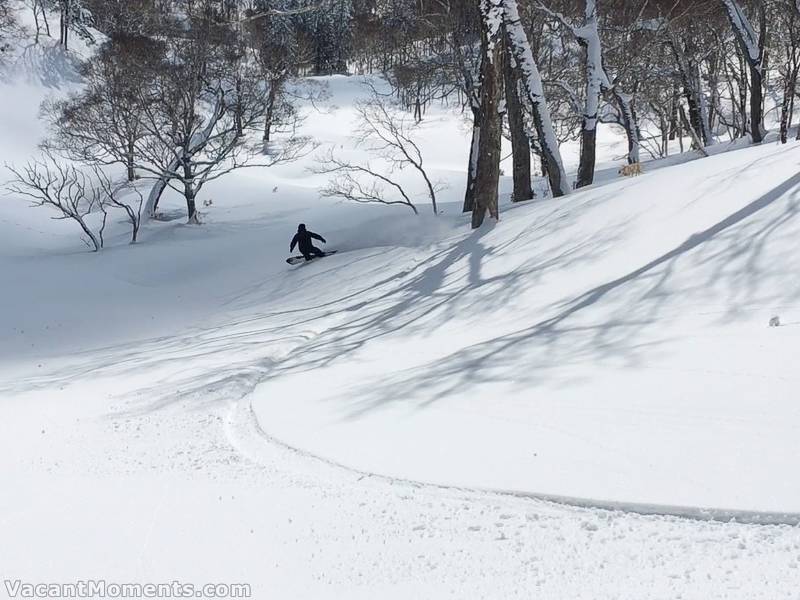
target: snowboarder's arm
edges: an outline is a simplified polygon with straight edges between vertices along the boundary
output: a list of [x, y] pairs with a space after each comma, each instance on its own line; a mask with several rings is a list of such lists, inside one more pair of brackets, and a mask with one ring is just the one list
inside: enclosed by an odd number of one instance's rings
[[298, 237], [295, 233], [295, 235], [292, 240], [290, 246], [290, 252], [292, 252], [297, 244], [298, 242]]
[[309, 233], [311, 237], [320, 241], [324, 243], [327, 243], [325, 239], [321, 236], [318, 234], [311, 232], [309, 232]]

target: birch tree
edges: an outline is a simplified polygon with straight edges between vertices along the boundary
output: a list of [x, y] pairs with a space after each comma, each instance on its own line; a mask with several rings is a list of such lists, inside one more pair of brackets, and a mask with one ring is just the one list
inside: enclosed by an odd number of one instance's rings
[[551, 115], [544, 93], [541, 74], [535, 60], [530, 43], [521, 20], [517, 0], [494, 0], [502, 9], [502, 14], [508, 33], [509, 44], [515, 60], [516, 67], [520, 72], [521, 87], [532, 114], [538, 142], [540, 146], [543, 164], [549, 180], [551, 191], [554, 197], [570, 194], [570, 187], [564, 167]]
[[766, 39], [766, 8], [763, 0], [758, 0], [757, 4], [760, 26], [760, 33], [756, 33], [750, 21], [737, 0], [721, 0], [726, 12], [734, 34], [741, 48], [744, 57], [749, 67], [750, 77], [750, 110], [751, 134], [753, 143], [760, 143], [763, 139], [762, 123], [763, 113], [764, 61]]
[[477, 159], [475, 170], [475, 195], [471, 222], [473, 229], [482, 226], [487, 214], [496, 221], [499, 217], [498, 190], [501, 152], [502, 132], [501, 102], [503, 82], [503, 10], [500, 0], [480, 0], [480, 7], [482, 28], [481, 35], [481, 71], [480, 75], [481, 113], [482, 117], [478, 142]]
[[611, 89], [612, 85], [606, 73], [603, 63], [603, 55], [598, 26], [597, 4], [595, 0], [585, 0], [583, 24], [573, 26], [564, 15], [550, 10], [540, 2], [540, 7], [566, 27], [584, 50], [585, 81], [586, 87], [582, 118], [581, 141], [581, 152], [576, 187], [588, 186], [593, 182], [596, 159], [596, 139], [602, 91]]
[[797, 10], [797, 5], [792, 1], [792, 6], [787, 10], [781, 11], [777, 16], [776, 23], [780, 29], [780, 49], [772, 55], [782, 59], [778, 69], [779, 79], [782, 84], [782, 96], [780, 106], [780, 137], [781, 143], [787, 143], [789, 130], [792, 124], [795, 100], [797, 93], [797, 83], [800, 72], [800, 14]]
[[507, 30], [504, 26], [503, 76], [505, 81], [505, 104], [512, 146], [514, 191], [512, 197], [512, 202], [520, 202], [533, 198], [533, 193], [531, 181], [531, 141], [527, 135], [524, 112], [520, 99], [520, 92], [519, 71], [516, 67], [514, 59], [510, 51], [510, 44], [508, 40]]

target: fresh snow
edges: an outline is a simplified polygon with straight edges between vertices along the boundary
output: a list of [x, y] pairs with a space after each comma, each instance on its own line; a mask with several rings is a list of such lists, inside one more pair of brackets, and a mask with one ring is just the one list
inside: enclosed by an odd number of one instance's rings
[[[435, 107], [423, 126], [422, 149], [436, 179], [448, 185], [439, 217], [391, 207], [352, 205], [316, 197], [324, 179], [305, 170], [315, 159], [267, 170], [245, 170], [208, 185], [203, 226], [185, 226], [180, 199], [167, 195], [161, 208], [176, 220], [146, 224], [140, 245], [128, 246], [121, 217], [113, 221], [106, 251], [88, 254], [73, 227], [11, 196], [0, 202], [0, 470], [0, 577], [36, 582], [103, 578], [110, 581], [248, 582], [255, 598], [679, 598], [796, 599], [800, 583], [800, 496], [797, 385], [793, 356], [800, 335], [796, 248], [800, 151], [795, 143], [737, 150], [682, 164], [684, 157], [645, 166], [645, 176], [629, 180], [610, 177], [626, 150], [622, 132], [600, 126], [601, 184], [566, 198], [503, 206], [501, 223], [471, 233], [459, 207], [469, 149], [469, 127], [448, 109]], [[41, 133], [35, 106], [49, 93], [63, 93], [76, 83], [66, 76], [58, 86], [16, 75], [0, 85], [1, 159], [19, 161], [32, 154]], [[303, 129], [355, 158], [352, 103], [364, 94], [358, 78], [333, 77], [322, 113], [310, 109]], [[299, 221], [325, 236], [338, 255], [287, 268], [288, 243]], [[776, 314], [784, 326], [767, 327]]]
[[[429, 248], [356, 257], [338, 256], [308, 275], [317, 290], [310, 303], [272, 306], [265, 322], [308, 336], [291, 355], [276, 362], [252, 396], [263, 427], [283, 441], [364, 471], [451, 485], [592, 499], [603, 505], [648, 504], [800, 514], [800, 478], [789, 476], [800, 452], [792, 347], [798, 342], [798, 286], [785, 267], [793, 263], [793, 241], [800, 233], [795, 222], [798, 149], [772, 145], [689, 163], [583, 193], [570, 202], [548, 201], [508, 211], [500, 227], [468, 233], [462, 231]], [[767, 326], [772, 315], [782, 315], [787, 327], [774, 329]]]

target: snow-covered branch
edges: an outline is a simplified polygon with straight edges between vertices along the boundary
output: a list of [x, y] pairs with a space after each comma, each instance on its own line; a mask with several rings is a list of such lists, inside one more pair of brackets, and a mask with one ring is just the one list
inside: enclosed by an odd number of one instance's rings
[[519, 8], [516, 0], [500, 0], [503, 8], [503, 14], [511, 50], [521, 74], [521, 83], [532, 111], [538, 139], [542, 149], [543, 159], [550, 182], [552, 192], [555, 197], [569, 194], [571, 190], [564, 167], [549, 108], [545, 97], [541, 75], [533, 55], [532, 49], [520, 17]]

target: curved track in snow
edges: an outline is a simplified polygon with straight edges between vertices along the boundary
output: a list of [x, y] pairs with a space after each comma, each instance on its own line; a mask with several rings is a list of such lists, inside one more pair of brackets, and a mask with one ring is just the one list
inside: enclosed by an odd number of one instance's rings
[[606, 501], [599, 499], [572, 497], [526, 491], [473, 487], [455, 486], [386, 475], [375, 472], [361, 470], [289, 444], [270, 434], [260, 422], [252, 406], [250, 393], [232, 402], [226, 421], [226, 433], [231, 444], [250, 459], [259, 462], [259, 443], [275, 445], [310, 460], [317, 461], [335, 469], [344, 471], [362, 478], [367, 477], [378, 479], [388, 483], [398, 483], [435, 489], [488, 494], [531, 499], [585, 509], [626, 512], [644, 516], [666, 516], [696, 520], [727, 522], [757, 525], [777, 525], [800, 526], [800, 513], [790, 512], [764, 512], [706, 507], [676, 506], [615, 501]]

